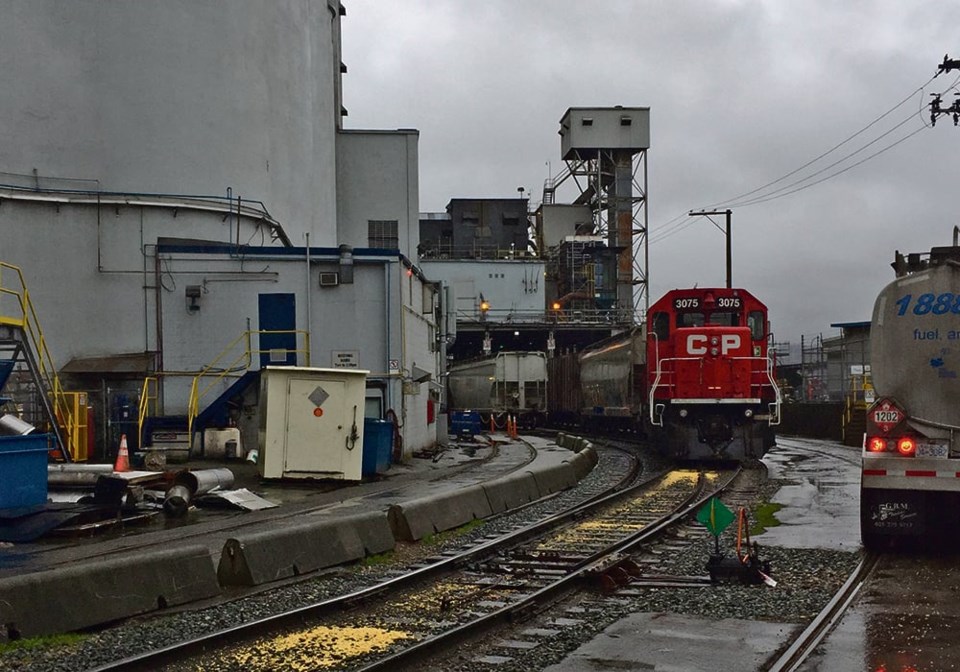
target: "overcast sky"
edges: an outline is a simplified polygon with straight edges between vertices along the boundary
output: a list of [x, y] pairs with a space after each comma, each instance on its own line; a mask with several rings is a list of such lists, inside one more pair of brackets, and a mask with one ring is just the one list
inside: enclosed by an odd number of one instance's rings
[[[930, 129], [929, 93], [944, 92], [944, 106], [952, 104], [960, 70], [933, 77], [945, 53], [960, 59], [960, 3], [894, 0], [722, 1], [665, 0], [661, 2], [539, 0], [427, 1], [345, 0], [347, 15], [343, 20], [344, 96], [348, 128], [417, 128], [420, 133], [420, 211], [443, 211], [450, 198], [515, 197], [521, 185], [538, 204], [545, 178], [561, 171], [559, 121], [569, 106], [649, 106], [652, 144], [647, 156], [651, 295], [654, 299], [673, 287], [725, 284], [724, 237], [707, 219], [681, 217], [694, 208], [732, 207], [733, 285], [746, 288], [768, 304], [777, 341], [799, 341], [801, 335], [837, 335], [830, 323], [869, 320], [875, 295], [892, 278], [893, 251], [926, 252], [931, 246], [951, 244], [953, 226], [960, 223], [960, 132], [945, 115]], [[788, 175], [785, 179], [743, 198], [737, 198]]]

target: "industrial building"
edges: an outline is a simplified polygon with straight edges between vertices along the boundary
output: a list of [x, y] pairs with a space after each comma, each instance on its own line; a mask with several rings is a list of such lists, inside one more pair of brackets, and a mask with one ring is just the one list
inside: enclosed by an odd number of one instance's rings
[[[440, 289], [415, 267], [419, 230], [417, 131], [345, 129], [340, 41], [345, 9], [338, 1], [283, 0], [232, 2], [103, 3], [97, 0], [13, 0], [0, 30], [0, 54], [7, 67], [5, 94], [0, 99], [0, 261], [20, 268], [44, 344], [67, 389], [81, 391], [93, 412], [90, 430], [109, 458], [120, 433], [134, 434], [145, 377], [157, 378], [156, 413], [166, 416], [187, 415], [198, 376], [223, 369], [224, 353], [237, 344], [247, 352], [208, 392], [212, 400], [246, 370], [269, 362], [369, 370], [367, 413], [394, 419], [403, 457], [438, 440], [434, 403], [440, 397]], [[0, 309], [16, 311], [23, 295], [5, 294]], [[15, 271], [4, 267], [0, 280], [7, 289]], [[245, 430], [256, 442], [255, 426]]]
[[[448, 345], [451, 358], [462, 360], [504, 351], [537, 350], [551, 354], [575, 350], [640, 322], [648, 299], [646, 273], [646, 151], [649, 147], [649, 108], [616, 106], [604, 108], [569, 108], [560, 120], [560, 153], [565, 165], [560, 174], [546, 179], [540, 203], [532, 212], [520, 186], [521, 199], [452, 199], [444, 213], [425, 213], [420, 215], [420, 258], [425, 274], [449, 287], [453, 296], [449, 302], [455, 308], [456, 338]], [[558, 189], [563, 185], [577, 186], [570, 203], [558, 202]]]
[[[187, 417], [188, 441], [197, 433], [193, 418], [239, 426], [246, 444], [256, 444], [256, 418], [244, 412], [256, 403], [256, 387], [234, 389], [247, 372], [272, 363], [368, 370], [366, 414], [394, 422], [398, 460], [443, 440], [443, 371], [447, 362], [505, 350], [570, 351], [638, 322], [646, 290], [646, 151], [649, 146], [649, 108], [569, 108], [560, 121], [562, 172], [546, 181], [540, 205], [533, 211], [521, 187], [519, 199], [452, 199], [446, 213], [419, 215], [417, 130], [348, 129], [342, 92], [341, 25], [347, 10], [338, 0], [128, 3], [13, 0], [11, 20], [0, 27], [0, 52], [10, 67], [0, 108], [0, 262], [19, 268], [57, 382], [84, 402], [85, 435], [108, 456], [122, 434], [140, 437], [146, 401], [157, 416]], [[578, 191], [570, 203], [558, 203], [558, 187], [576, 182]], [[204, 413], [203, 403], [218, 400], [232, 410]], [[16, 307], [15, 292], [4, 292], [0, 308]], [[4, 332], [0, 349], [19, 346]], [[230, 353], [246, 348], [238, 364]], [[13, 273], [0, 272], [3, 287]]]

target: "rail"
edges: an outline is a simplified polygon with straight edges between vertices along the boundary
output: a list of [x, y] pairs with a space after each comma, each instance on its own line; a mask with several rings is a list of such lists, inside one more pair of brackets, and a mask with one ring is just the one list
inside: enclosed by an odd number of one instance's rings
[[[762, 400], [763, 394], [763, 388], [770, 387], [774, 393], [774, 402], [768, 402], [769, 425], [774, 426], [779, 425], [781, 421], [781, 413], [782, 397], [779, 387], [775, 382], [773, 370], [773, 360], [769, 357], [729, 357], [728, 360], [765, 363], [763, 374], [766, 380], [762, 382], [752, 382], [753, 374], [759, 373], [760, 369], [751, 367], [751, 380], [750, 387], [752, 392], [755, 387], [760, 388], [757, 392], [756, 400]], [[650, 421], [653, 426], [663, 426], [662, 413], [664, 409], [664, 404], [658, 404], [655, 399], [658, 388], [662, 387], [669, 390], [675, 387], [675, 381], [661, 383], [661, 379], [675, 375], [675, 370], [664, 371], [663, 363], [686, 361], [698, 362], [702, 368], [704, 360], [699, 357], [673, 357], [657, 358], [656, 364], [656, 374], [649, 393], [649, 411]], [[746, 402], [746, 399], [732, 399], [732, 401], [739, 401]]]
[[820, 612], [797, 637], [791, 645], [766, 669], [770, 672], [792, 672], [799, 669], [823, 639], [832, 631], [879, 565], [881, 556], [871, 553], [866, 553], [846, 581]]
[[[310, 366], [310, 347], [309, 332], [304, 330], [246, 330], [224, 348], [218, 356], [193, 378], [188, 404], [188, 434], [192, 448], [193, 438], [193, 424], [199, 414], [201, 402], [205, 396], [227, 377], [238, 377], [253, 368], [254, 355], [274, 354], [277, 349], [253, 349], [253, 335], [258, 335], [258, 344], [261, 335], [291, 335], [302, 337], [303, 346], [292, 350], [283, 348], [282, 352], [285, 357], [291, 353], [301, 356], [305, 366]], [[235, 355], [232, 360], [226, 361], [230, 355]], [[208, 379], [205, 385], [203, 379]]]
[[152, 415], [156, 415], [159, 395], [159, 379], [154, 376], [147, 376], [144, 380], [140, 397], [138, 409], [138, 446], [144, 446], [143, 427], [145, 419], [151, 414], [151, 400], [153, 403], [153, 410]]
[[535, 309], [521, 310], [492, 308], [483, 312], [478, 305], [475, 310], [456, 310], [456, 319], [459, 326], [489, 326], [530, 324], [539, 326], [545, 324], [561, 326], [600, 325], [608, 327], [635, 323], [639, 323], [639, 316], [631, 309]]
[[429, 242], [424, 242], [418, 255], [421, 260], [453, 261], [472, 260], [522, 260], [541, 261], [540, 257], [534, 252], [526, 249], [518, 249], [514, 246], [503, 247], [494, 245], [461, 246], [457, 247], [444, 245], [434, 245]]
[[[36, 312], [20, 268], [4, 262], [0, 262], [0, 298], [12, 297], [19, 310], [12, 315], [0, 308], [0, 324], [21, 330], [36, 358], [36, 374], [52, 406], [52, 417], [48, 420], [56, 428], [65, 459], [76, 460], [81, 453], [79, 420], [74, 412], [73, 403], [69, 400], [61, 382], [41, 329]], [[2, 270], [14, 271], [18, 285], [10, 288], [4, 284], [2, 277]]]

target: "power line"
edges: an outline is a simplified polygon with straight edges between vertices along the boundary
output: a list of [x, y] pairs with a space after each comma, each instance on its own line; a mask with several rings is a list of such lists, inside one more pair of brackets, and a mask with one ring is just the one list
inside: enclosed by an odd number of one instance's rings
[[[709, 207], [744, 207], [761, 203], [787, 196], [833, 178], [880, 155], [907, 140], [926, 128], [926, 125], [857, 162], [845, 168], [834, 172], [819, 180], [800, 186], [814, 177], [852, 158], [918, 116], [915, 112], [889, 130], [858, 149], [849, 153], [826, 167], [776, 190], [742, 202], [739, 199], [756, 194], [793, 176], [841, 148], [873, 127], [901, 107], [918, 93], [922, 93], [926, 86], [936, 78], [940, 71], [895, 105], [863, 127], [829, 149], [797, 168], [774, 180], [754, 189], [729, 199], [714, 203]], [[684, 212], [665, 223], [647, 240], [650, 245], [682, 231], [697, 221]], [[960, 77], [948, 89], [956, 85]]]

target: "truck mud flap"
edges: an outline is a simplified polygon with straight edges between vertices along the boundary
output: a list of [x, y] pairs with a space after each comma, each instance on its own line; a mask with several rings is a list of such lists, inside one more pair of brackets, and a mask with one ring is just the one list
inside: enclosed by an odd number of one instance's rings
[[883, 490], [863, 489], [861, 500], [861, 522], [863, 530], [885, 536], [921, 536], [927, 533], [929, 508], [927, 493], [901, 490]]

